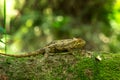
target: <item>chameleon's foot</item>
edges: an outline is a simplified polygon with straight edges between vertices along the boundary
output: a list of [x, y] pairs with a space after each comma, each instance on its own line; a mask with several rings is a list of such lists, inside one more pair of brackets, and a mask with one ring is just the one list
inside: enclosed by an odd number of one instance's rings
[[45, 52], [44, 57], [39, 61], [42, 62], [47, 58], [48, 58], [48, 53], [50, 52], [50, 48], [46, 47], [46, 48]]
[[44, 54], [44, 57], [39, 61], [41, 62], [45, 61], [46, 58], [48, 58], [48, 54]]

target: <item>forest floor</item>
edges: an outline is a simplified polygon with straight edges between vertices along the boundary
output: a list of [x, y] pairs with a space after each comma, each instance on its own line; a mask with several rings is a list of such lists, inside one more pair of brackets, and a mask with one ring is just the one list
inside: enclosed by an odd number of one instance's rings
[[[20, 58], [8, 57], [4, 56], [0, 56], [0, 80], [120, 80], [120, 54], [106, 53], [101, 53], [93, 52], [93, 54], [89, 56], [90, 55], [80, 55], [82, 54], [78, 52], [74, 52], [74, 54], [67, 53], [69, 54], [63, 53], [60, 54], [56, 53], [55, 55], [51, 55], [47, 57], [49, 58], [44, 59], [44, 57], [40, 55], [36, 56], [37, 57]], [[95, 58], [98, 56], [100, 56], [100, 61]]]

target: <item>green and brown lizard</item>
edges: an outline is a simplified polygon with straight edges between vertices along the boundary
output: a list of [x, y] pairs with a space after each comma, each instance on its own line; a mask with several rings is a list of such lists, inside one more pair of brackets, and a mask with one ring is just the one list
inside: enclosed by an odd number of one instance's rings
[[85, 44], [86, 43], [83, 39], [79, 38], [72, 38], [74, 39], [69, 39], [57, 40], [53, 41], [44, 47], [35, 51], [31, 52], [29, 52], [26, 54], [14, 54], [0, 53], [2, 55], [16, 57], [20, 57], [18, 58], [22, 57], [26, 57], [35, 56], [41, 54], [45, 55], [43, 54], [53, 53], [68, 52], [73, 50], [74, 49], [81, 49]]

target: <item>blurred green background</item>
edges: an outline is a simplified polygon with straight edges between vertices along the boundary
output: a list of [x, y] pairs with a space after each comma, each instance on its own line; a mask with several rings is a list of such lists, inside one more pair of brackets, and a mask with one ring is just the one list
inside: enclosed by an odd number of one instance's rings
[[107, 51], [115, 53], [120, 51], [120, 1], [118, 0], [6, 0], [6, 27], [4, 27], [4, 0], [0, 0], [0, 52], [4, 52], [5, 44], [7, 47], [7, 53], [16, 53], [21, 52], [19, 53], [27, 52], [35, 50], [56, 39], [64, 39], [78, 37], [83, 38], [87, 43], [85, 48], [88, 50], [98, 50]]

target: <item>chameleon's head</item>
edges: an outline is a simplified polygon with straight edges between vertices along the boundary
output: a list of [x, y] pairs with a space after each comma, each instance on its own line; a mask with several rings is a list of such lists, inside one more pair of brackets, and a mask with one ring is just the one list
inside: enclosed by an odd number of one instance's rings
[[80, 38], [73, 38], [73, 41], [74, 45], [72, 45], [76, 48], [80, 48], [82, 47], [86, 44], [85, 40], [84, 40]]

